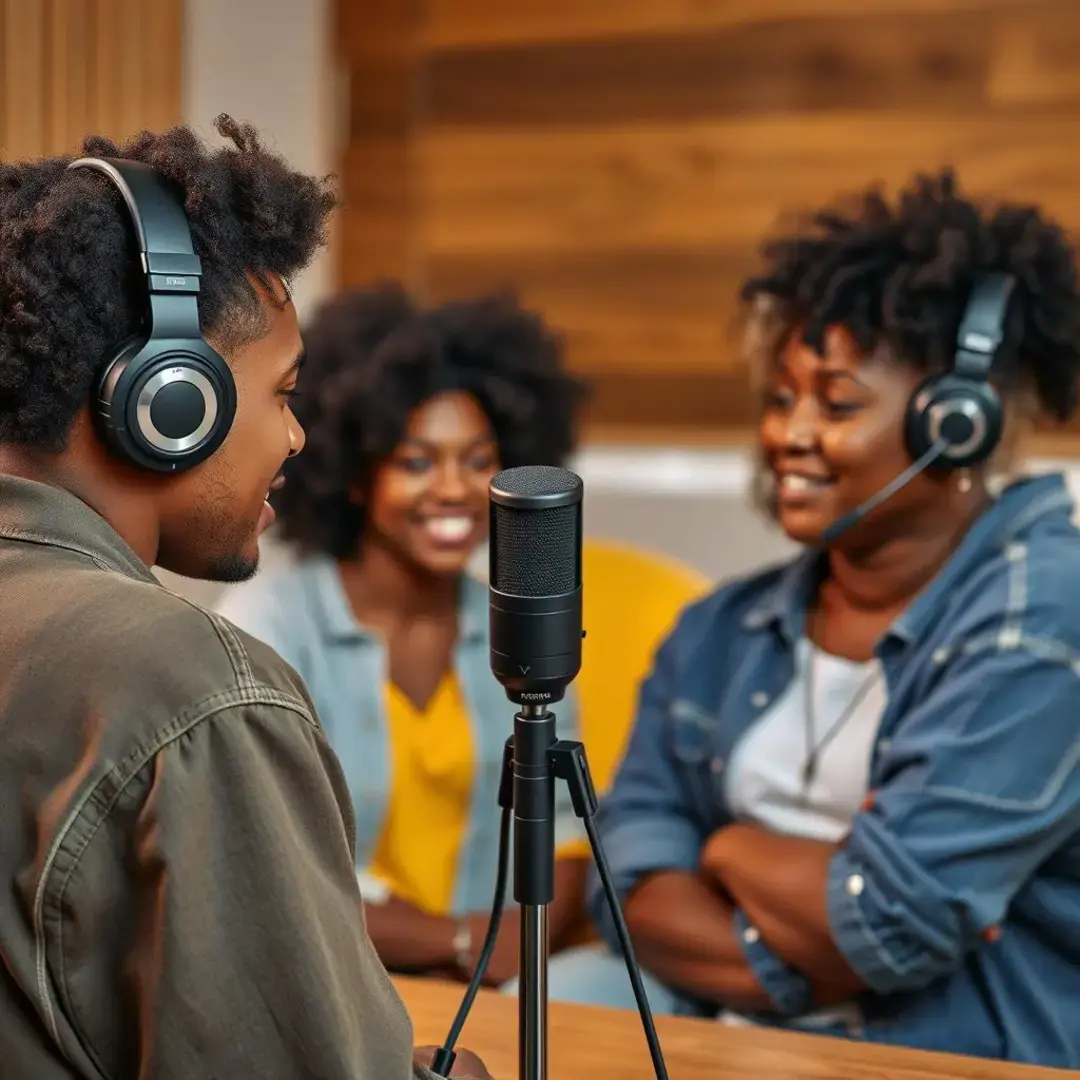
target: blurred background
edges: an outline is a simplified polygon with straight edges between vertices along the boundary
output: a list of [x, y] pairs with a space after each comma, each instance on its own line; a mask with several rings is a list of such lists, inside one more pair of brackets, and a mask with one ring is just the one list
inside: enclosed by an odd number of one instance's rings
[[[1074, 145], [1080, 122], [1080, 7], [1075, 0], [0, 0], [0, 154], [11, 159], [73, 149], [88, 130], [119, 136], [184, 120], [205, 130], [222, 110], [257, 124], [298, 168], [339, 175], [346, 204], [331, 247], [296, 289], [302, 315], [336, 288], [396, 275], [429, 300], [509, 284], [566, 334], [571, 364], [597, 388], [578, 468], [586, 479], [588, 530], [677, 555], [717, 578], [753, 568], [787, 550], [746, 504], [748, 435], [756, 412], [732, 330], [736, 285], [753, 263], [756, 242], [784, 210], [812, 204], [877, 179], [892, 187], [916, 170], [955, 164], [965, 187], [1040, 202], [1072, 228], [1080, 223], [1080, 186]], [[1080, 430], [1040, 434], [1033, 452], [1067, 468], [1075, 491]]]

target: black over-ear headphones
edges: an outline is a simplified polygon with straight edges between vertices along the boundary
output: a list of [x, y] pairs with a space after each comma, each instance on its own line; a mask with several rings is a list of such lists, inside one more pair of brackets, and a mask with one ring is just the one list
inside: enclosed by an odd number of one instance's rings
[[206, 460], [226, 439], [236, 412], [236, 391], [231, 371], [221, 356], [205, 342], [201, 333], [197, 302], [201, 272], [183, 205], [161, 176], [143, 163], [110, 158], [84, 158], [71, 162], [70, 169], [92, 169], [108, 177], [121, 193], [134, 225], [148, 296], [141, 333], [120, 345], [104, 362], [95, 386], [94, 411], [107, 444], [122, 459], [137, 466], [162, 473], [176, 473]]
[[932, 375], [918, 386], [909, 403], [904, 430], [909, 452], [916, 461], [928, 454], [935, 445], [940, 448], [933, 465], [939, 468], [965, 468], [985, 461], [1000, 443], [1003, 426], [1003, 412], [1001, 399], [989, 380], [996, 354], [1003, 340], [1009, 301], [1015, 285], [1015, 278], [1006, 274], [991, 274], [979, 280], [974, 287], [960, 326], [954, 362], [949, 372]]

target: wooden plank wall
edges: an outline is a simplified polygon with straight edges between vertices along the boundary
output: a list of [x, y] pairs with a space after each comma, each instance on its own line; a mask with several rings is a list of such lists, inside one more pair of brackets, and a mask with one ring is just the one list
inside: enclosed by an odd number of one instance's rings
[[1077, 0], [422, 0], [341, 0], [340, 48], [353, 71], [351, 140], [343, 167], [348, 201], [342, 279], [357, 284], [383, 273], [404, 276], [425, 296], [441, 297], [510, 283], [567, 332], [572, 363], [598, 387], [593, 420], [610, 434], [683, 440], [743, 429], [755, 412], [732, 332], [736, 285], [753, 264], [758, 240], [785, 208], [811, 205], [876, 179], [896, 185], [916, 170], [954, 164], [966, 186], [1041, 201], [1072, 226], [1080, 225], [1080, 193], [1074, 148], [1080, 121], [1080, 15]]
[[85, 134], [96, 133], [122, 139], [145, 128], [162, 129], [180, 121], [183, 0], [0, 0], [0, 158], [11, 161], [76, 150]]

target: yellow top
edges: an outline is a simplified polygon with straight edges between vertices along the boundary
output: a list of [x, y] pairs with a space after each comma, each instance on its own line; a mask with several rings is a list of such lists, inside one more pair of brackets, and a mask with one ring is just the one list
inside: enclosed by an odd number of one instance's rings
[[[392, 773], [389, 804], [369, 872], [405, 900], [432, 914], [443, 915], [451, 910], [459, 857], [467, 828], [475, 763], [475, 749], [466, 705], [456, 676], [448, 671], [425, 709], [420, 710], [393, 684], [385, 686]], [[586, 746], [596, 786], [601, 791], [609, 786], [633, 721], [639, 684], [651, 668], [653, 653], [672, 626], [680, 609], [708, 589], [706, 578], [673, 561], [618, 544], [590, 541], [584, 547], [585, 623], [588, 633], [583, 649], [583, 669], [574, 687], [579, 699], [581, 737]], [[588, 856], [588, 841], [580, 840], [563, 845], [556, 854], [561, 857]]]
[[[467, 829], [475, 760], [471, 724], [455, 673], [447, 672], [425, 709], [421, 711], [394, 683], [386, 684], [386, 699], [392, 767], [391, 793], [383, 826], [368, 872], [391, 888], [391, 893], [434, 915], [446, 915], [451, 910], [459, 857]], [[584, 855], [589, 850], [573, 840], [556, 850], [556, 857]], [[499, 808], [492, 805], [491, 814], [499, 814]]]
[[387, 812], [369, 872], [386, 883], [397, 896], [432, 914], [445, 915], [451, 907], [459, 853], [465, 834], [474, 767], [474, 747], [469, 719], [456, 677], [448, 671], [422, 712], [394, 683], [386, 684], [386, 696], [392, 776]]

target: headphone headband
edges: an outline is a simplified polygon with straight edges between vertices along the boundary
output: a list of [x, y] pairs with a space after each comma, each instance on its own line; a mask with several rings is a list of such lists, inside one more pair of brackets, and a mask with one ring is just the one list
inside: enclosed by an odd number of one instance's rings
[[1001, 439], [1004, 419], [1002, 402], [990, 379], [996, 355], [1004, 338], [1009, 302], [1017, 280], [1008, 273], [991, 273], [977, 278], [969, 296], [957, 335], [955, 352], [951, 369], [928, 376], [916, 389], [909, 403], [905, 423], [905, 437], [910, 456], [917, 461], [933, 461], [935, 468], [966, 468], [984, 461], [993, 453]]
[[143, 163], [113, 158], [82, 158], [71, 162], [68, 169], [90, 169], [108, 177], [124, 198], [135, 229], [143, 271], [147, 276], [150, 294], [178, 294], [198, 293], [202, 262], [195, 253], [186, 216], [181, 203], [158, 172]]
[[145, 294], [144, 318], [135, 336], [117, 346], [99, 372], [92, 405], [104, 438], [121, 459], [140, 467], [167, 474], [189, 468], [208, 458], [222, 443], [230, 430], [236, 407], [235, 383], [227, 363], [202, 337], [198, 305], [202, 267], [194, 247], [181, 195], [159, 173], [144, 163], [114, 158], [83, 157], [68, 164], [68, 169], [88, 169], [107, 177], [122, 196], [136, 235]]
[[1006, 311], [1017, 280], [1012, 275], [997, 273], [987, 275], [978, 281], [972, 291], [959, 329], [953, 370], [956, 375], [967, 378], [984, 380], [988, 377], [998, 350], [1004, 337]]

